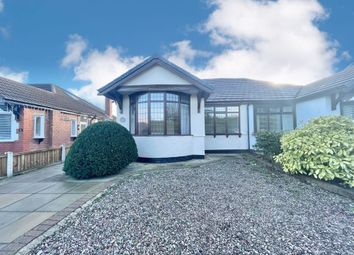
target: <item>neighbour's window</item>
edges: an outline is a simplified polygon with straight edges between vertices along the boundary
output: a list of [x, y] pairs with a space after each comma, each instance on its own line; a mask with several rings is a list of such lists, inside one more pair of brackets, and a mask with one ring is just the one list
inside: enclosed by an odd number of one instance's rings
[[146, 93], [134, 96], [131, 97], [130, 114], [130, 130], [132, 134], [137, 135], [188, 135], [190, 132], [190, 108], [189, 97], [188, 95], [163, 92], [159, 92], [155, 93]]
[[206, 106], [205, 109], [205, 123], [206, 135], [240, 135], [240, 115], [239, 106]]
[[88, 120], [87, 116], [80, 116], [80, 132], [82, 132], [88, 125]]
[[77, 121], [76, 119], [72, 119], [71, 122], [71, 137], [77, 137]]
[[12, 139], [12, 113], [10, 112], [1, 112], [0, 110], [0, 141], [7, 141]]
[[342, 115], [345, 116], [349, 117], [353, 119], [354, 119], [354, 101], [350, 101], [348, 102], [343, 102], [342, 105]]
[[255, 120], [256, 132], [263, 131], [272, 131], [276, 132], [294, 130], [294, 117], [293, 106], [255, 106]]
[[44, 138], [44, 115], [37, 115], [35, 116], [34, 117], [34, 138]]

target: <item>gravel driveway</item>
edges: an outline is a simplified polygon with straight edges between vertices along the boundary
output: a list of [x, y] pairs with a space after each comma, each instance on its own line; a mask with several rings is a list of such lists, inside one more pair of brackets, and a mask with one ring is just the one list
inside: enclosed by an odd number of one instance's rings
[[54, 234], [45, 239], [42, 243], [33, 249], [29, 254], [213, 254], [354, 254], [354, 205], [353, 201], [301, 182], [297, 178], [281, 173], [274, 173], [253, 164], [241, 155], [237, 155], [219, 161], [190, 168], [170, 169], [147, 172], [128, 177], [123, 175], [120, 182], [108, 189], [104, 195], [71, 219]]

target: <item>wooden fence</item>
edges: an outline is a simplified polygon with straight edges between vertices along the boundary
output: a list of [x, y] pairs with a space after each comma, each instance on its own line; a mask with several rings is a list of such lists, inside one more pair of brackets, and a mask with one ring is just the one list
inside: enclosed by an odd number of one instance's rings
[[[55, 148], [51, 149], [35, 151], [22, 153], [18, 153], [13, 155], [13, 174], [15, 175], [23, 172], [40, 168], [54, 164], [62, 161], [62, 148]], [[7, 154], [3, 155], [0, 155], [0, 177], [7, 176]], [[67, 156], [68, 150], [69, 152], [69, 147], [65, 147], [65, 153]]]

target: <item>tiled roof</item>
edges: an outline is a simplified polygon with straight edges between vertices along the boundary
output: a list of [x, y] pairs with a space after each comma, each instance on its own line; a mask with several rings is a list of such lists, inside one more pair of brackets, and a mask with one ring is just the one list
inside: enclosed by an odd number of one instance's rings
[[205, 79], [204, 82], [208, 84], [214, 88], [206, 102], [220, 102], [243, 101], [256, 101], [279, 100], [291, 100], [295, 98], [301, 87], [302, 86], [288, 85], [274, 84], [269, 82], [247, 79]]
[[7, 100], [16, 102], [23, 103], [30, 105], [60, 110], [92, 116], [96, 116], [102, 118], [106, 117], [104, 111], [90, 103], [55, 85], [49, 84], [42, 84], [28, 85], [17, 82], [6, 78], [0, 77], [0, 96]]
[[312, 95], [319, 93], [328, 91], [334, 89], [338, 89], [347, 87], [351, 87], [354, 88], [354, 65], [351, 65], [342, 71], [335, 74], [331, 76], [312, 83], [305, 86], [304, 85], [300, 92], [298, 96], [299, 98]]

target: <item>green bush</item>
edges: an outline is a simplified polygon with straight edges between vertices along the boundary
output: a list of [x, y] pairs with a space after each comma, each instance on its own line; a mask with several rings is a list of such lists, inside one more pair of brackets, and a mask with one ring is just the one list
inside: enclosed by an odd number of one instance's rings
[[255, 149], [271, 159], [276, 155], [277, 155], [281, 152], [280, 139], [282, 135], [283, 134], [279, 132], [261, 131], [263, 132], [258, 132], [256, 135], [256, 140]]
[[137, 159], [137, 148], [134, 140], [129, 131], [122, 126], [114, 122], [107, 121], [103, 122], [99, 122], [88, 127], [79, 135], [73, 144], [65, 160], [64, 169], [65, 173], [77, 179], [85, 179], [95, 177], [99, 177], [118, 173], [122, 169]]
[[339, 179], [354, 187], [354, 122], [348, 118], [340, 116], [335, 117], [321, 117], [311, 121], [302, 128], [297, 129], [288, 134], [284, 135], [281, 139], [281, 143], [282, 153], [275, 157], [275, 161], [281, 164], [285, 172], [311, 175], [318, 179], [328, 180]]

